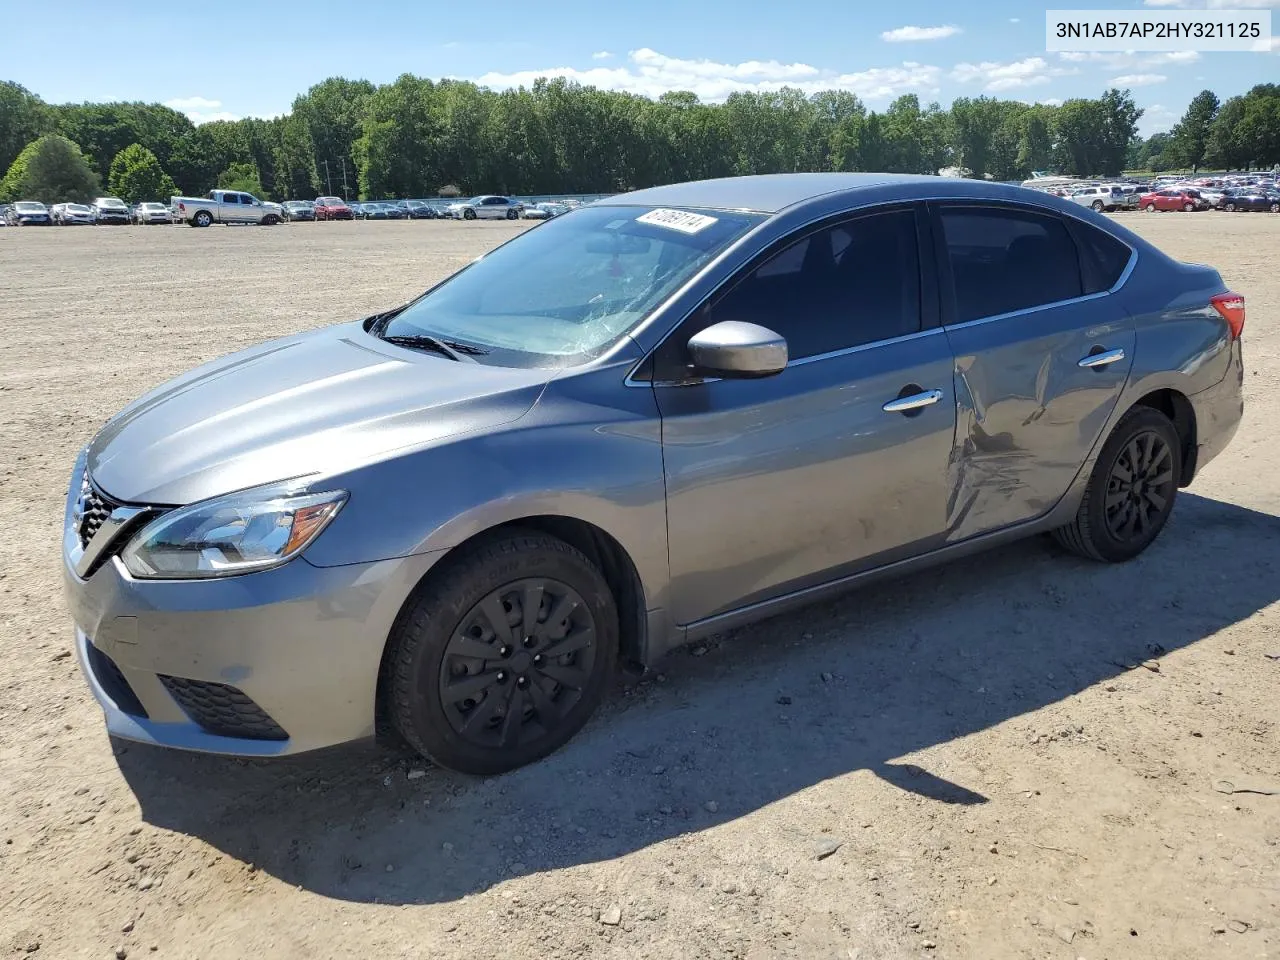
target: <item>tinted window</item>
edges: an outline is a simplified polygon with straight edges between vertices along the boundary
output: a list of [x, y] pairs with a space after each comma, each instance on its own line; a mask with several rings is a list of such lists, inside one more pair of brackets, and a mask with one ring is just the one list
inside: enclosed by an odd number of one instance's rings
[[1125, 244], [1105, 231], [1074, 221], [1071, 226], [1079, 245], [1085, 294], [1108, 290], [1116, 284], [1128, 263], [1133, 251]]
[[235, 194], [229, 193], [223, 195], [222, 203], [233, 204], [239, 204], [239, 197]]
[[965, 322], [1082, 296], [1079, 263], [1075, 245], [1065, 225], [1056, 217], [1019, 210], [987, 208], [945, 208], [940, 215], [953, 280], [956, 310], [955, 322]]
[[761, 324], [786, 338], [791, 359], [799, 359], [920, 331], [921, 327], [919, 266], [914, 216], [910, 211], [895, 211], [865, 217], [811, 234], [779, 252], [739, 282], [706, 314], [700, 328], [724, 320], [737, 320]]

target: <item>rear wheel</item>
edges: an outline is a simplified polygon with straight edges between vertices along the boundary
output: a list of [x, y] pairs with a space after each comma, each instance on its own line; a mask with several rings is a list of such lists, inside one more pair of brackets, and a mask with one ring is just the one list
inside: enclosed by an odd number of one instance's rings
[[200, 210], [194, 216], [192, 220], [192, 225], [196, 227], [207, 227], [211, 225], [213, 221], [212, 215], [208, 211]]
[[1053, 531], [1054, 538], [1068, 550], [1088, 558], [1108, 562], [1126, 561], [1144, 551], [1161, 531], [1173, 509], [1181, 473], [1181, 443], [1173, 423], [1162, 413], [1149, 407], [1136, 407], [1125, 414], [1107, 441], [1093, 469], [1084, 497], [1072, 522]]
[[1229, 202], [1224, 205], [1225, 211], [1230, 212], [1235, 212], [1236, 206], [1233, 202]]
[[1184, 212], [1194, 212], [1195, 208], [1194, 204], [1188, 202], [1183, 205]]
[[384, 691], [395, 726], [410, 745], [443, 767], [479, 775], [500, 773], [542, 758], [568, 741], [585, 723], [598, 704], [617, 663], [618, 617], [614, 600], [600, 571], [580, 551], [553, 537], [529, 530], [492, 540], [470, 549], [410, 600], [392, 632]]
[[1103, 212], [1104, 208], [1103, 202], [1099, 200], [1095, 200], [1092, 204], [1093, 209], [1098, 212]]

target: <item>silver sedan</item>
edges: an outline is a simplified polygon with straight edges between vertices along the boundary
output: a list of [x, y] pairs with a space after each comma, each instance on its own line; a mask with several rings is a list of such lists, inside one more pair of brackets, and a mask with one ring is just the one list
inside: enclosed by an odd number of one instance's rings
[[440, 765], [492, 774], [538, 759], [567, 742], [594, 711], [620, 662], [652, 664], [677, 645], [858, 585], [1047, 530], [1067, 551], [1110, 564], [1138, 556], [1162, 531], [1182, 488], [1230, 442], [1241, 416], [1243, 302], [1211, 267], [1180, 263], [1091, 209], [1038, 192], [979, 181], [867, 174], [800, 174], [715, 180], [639, 191], [580, 208], [511, 240], [406, 305], [355, 322], [275, 340], [193, 370], [143, 396], [111, 418], [74, 463], [64, 525], [65, 582], [81, 667], [114, 735], [174, 747], [261, 757], [314, 749], [392, 730]]

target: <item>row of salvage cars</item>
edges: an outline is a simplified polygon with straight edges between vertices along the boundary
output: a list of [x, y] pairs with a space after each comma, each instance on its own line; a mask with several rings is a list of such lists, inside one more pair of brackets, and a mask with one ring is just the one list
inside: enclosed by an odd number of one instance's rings
[[128, 205], [116, 198], [103, 197], [95, 200], [92, 204], [60, 203], [49, 206], [37, 201], [20, 201], [0, 207], [0, 222], [10, 226], [49, 225], [69, 226], [74, 225], [171, 223], [170, 209], [163, 203], [143, 203]]

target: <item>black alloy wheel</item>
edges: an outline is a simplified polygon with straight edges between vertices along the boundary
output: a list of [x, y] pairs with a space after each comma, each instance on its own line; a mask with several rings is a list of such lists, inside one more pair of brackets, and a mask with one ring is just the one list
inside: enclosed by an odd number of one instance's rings
[[1054, 539], [1076, 554], [1100, 561], [1118, 562], [1134, 558], [1151, 544], [1163, 528], [1173, 510], [1182, 473], [1182, 442], [1172, 422], [1160, 411], [1147, 407], [1134, 407], [1123, 416], [1102, 448], [1073, 521], [1053, 531]]
[[478, 746], [508, 748], [530, 741], [553, 731], [580, 698], [591, 677], [597, 652], [595, 620], [579, 594], [566, 583], [540, 577], [516, 581], [494, 590], [468, 612], [447, 643], [438, 685], [440, 699], [451, 726], [463, 739]]
[[439, 765], [460, 772], [485, 775], [504, 772], [546, 756], [569, 740], [586, 722], [602, 698], [618, 657], [618, 616], [615, 601], [602, 574], [587, 556], [563, 541], [534, 530], [516, 530], [473, 545], [432, 572], [406, 604], [389, 639], [380, 684], [387, 717], [408, 744]]

